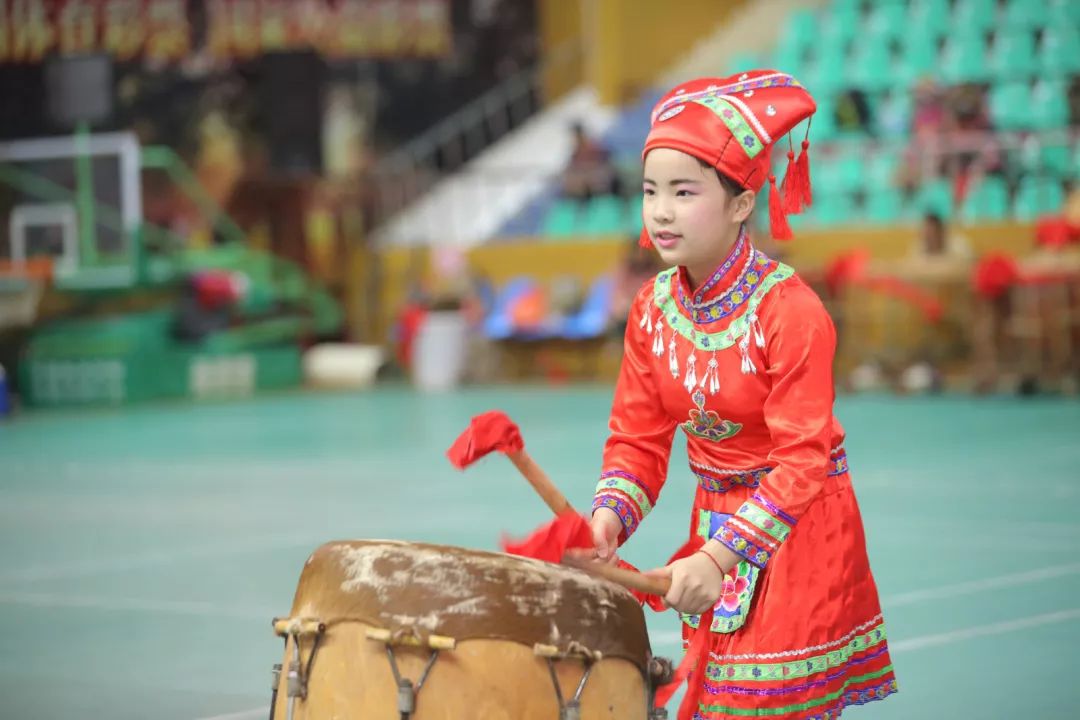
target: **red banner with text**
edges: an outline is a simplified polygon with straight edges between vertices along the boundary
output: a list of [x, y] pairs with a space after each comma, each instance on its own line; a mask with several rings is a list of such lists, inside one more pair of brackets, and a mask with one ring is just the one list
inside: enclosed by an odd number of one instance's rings
[[221, 59], [247, 59], [263, 53], [314, 49], [329, 59], [359, 58], [438, 57], [448, 53], [452, 39], [449, 0], [205, 0], [203, 18], [196, 18], [187, 0], [0, 0], [0, 63], [36, 63], [53, 54], [68, 55], [105, 52], [121, 62], [142, 58], [157, 62], [177, 61], [197, 51]]

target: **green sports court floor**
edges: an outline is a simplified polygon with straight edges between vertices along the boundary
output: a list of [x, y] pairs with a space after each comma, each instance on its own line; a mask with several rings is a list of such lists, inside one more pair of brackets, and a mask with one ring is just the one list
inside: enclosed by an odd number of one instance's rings
[[[397, 387], [356, 395], [282, 395], [228, 404], [155, 406], [121, 410], [31, 414], [0, 425], [0, 648], [0, 717], [16, 719], [239, 720], [266, 717], [271, 665], [279, 660], [280, 644], [270, 633], [269, 619], [288, 610], [303, 560], [322, 541], [344, 538], [395, 538], [494, 549], [503, 529], [522, 533], [547, 520], [546, 510], [504, 458], [491, 458], [463, 475], [450, 468], [442, 453], [472, 415], [497, 406], [519, 421], [532, 454], [580, 508], [590, 500], [604, 435], [611, 388], [553, 389], [536, 387], [422, 396]], [[841, 398], [837, 411], [848, 430], [851, 467], [866, 521], [871, 557], [883, 598], [901, 693], [885, 702], [847, 711], [852, 718], [1066, 719], [1080, 717], [1080, 689], [1073, 672], [1080, 654], [1080, 403], [1068, 400]], [[683, 535], [692, 485], [678, 444], [665, 497], [623, 554], [641, 567], [659, 563]], [[650, 617], [655, 651], [676, 657], [677, 624], [671, 615]]]

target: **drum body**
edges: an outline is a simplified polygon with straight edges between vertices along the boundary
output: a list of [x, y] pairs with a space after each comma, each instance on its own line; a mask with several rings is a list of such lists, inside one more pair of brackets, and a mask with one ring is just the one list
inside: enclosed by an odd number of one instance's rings
[[305, 563], [289, 618], [275, 621], [275, 628], [287, 641], [273, 709], [274, 720], [554, 720], [563, 716], [588, 720], [645, 720], [650, 717], [652, 661], [642, 609], [624, 588], [571, 569], [512, 556], [441, 546], [385, 541], [330, 542], [317, 550]]

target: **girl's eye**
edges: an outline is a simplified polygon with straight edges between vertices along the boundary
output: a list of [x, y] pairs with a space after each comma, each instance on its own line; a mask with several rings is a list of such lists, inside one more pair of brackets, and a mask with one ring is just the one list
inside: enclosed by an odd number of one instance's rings
[[643, 189], [643, 191], [644, 195], [649, 196], [651, 196], [655, 194], [655, 190], [647, 187]]
[[679, 190], [675, 193], [677, 197], [688, 197], [693, 195], [694, 194], [687, 190]]

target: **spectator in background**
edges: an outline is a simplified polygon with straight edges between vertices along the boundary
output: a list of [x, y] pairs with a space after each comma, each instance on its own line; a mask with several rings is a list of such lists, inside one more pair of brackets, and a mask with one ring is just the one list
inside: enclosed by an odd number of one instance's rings
[[608, 152], [602, 145], [589, 137], [582, 123], [576, 122], [570, 127], [573, 138], [573, 149], [569, 163], [563, 173], [562, 182], [562, 192], [565, 197], [585, 202], [596, 196], [621, 195], [621, 186], [616, 169], [612, 163]]
[[912, 249], [910, 259], [917, 264], [952, 262], [960, 261], [966, 264], [972, 259], [972, 252], [968, 242], [963, 236], [949, 230], [942, 218], [934, 213], [927, 213], [923, 219], [918, 239]]
[[640, 247], [638, 237], [634, 236], [629, 239], [622, 259], [615, 271], [610, 312], [611, 336], [620, 342], [625, 333], [627, 320], [633, 299], [644, 283], [652, 279], [662, 268], [657, 255], [653, 250]]
[[872, 137], [876, 134], [871, 111], [866, 95], [862, 90], [853, 89], [842, 92], [837, 99], [835, 114], [838, 129], [844, 132], [865, 134]]
[[945, 129], [949, 136], [944, 148], [945, 152], [943, 159], [947, 176], [953, 179], [955, 196], [959, 203], [966, 196], [967, 190], [986, 174], [1000, 172], [1002, 168], [1001, 150], [996, 138], [987, 108], [985, 90], [978, 85], [962, 85], [952, 89], [949, 94], [949, 111], [946, 116]]
[[1067, 90], [1067, 101], [1069, 113], [1069, 124], [1074, 127], [1080, 125], [1080, 74], [1072, 75]]
[[[918, 185], [930, 156], [938, 151], [942, 133], [947, 123], [948, 111], [944, 93], [934, 80], [928, 78], [919, 82], [914, 90], [914, 106], [911, 123], [911, 139], [905, 151], [900, 171], [899, 184], [906, 189], [910, 189]], [[940, 169], [934, 164], [928, 168], [936, 173]]]

